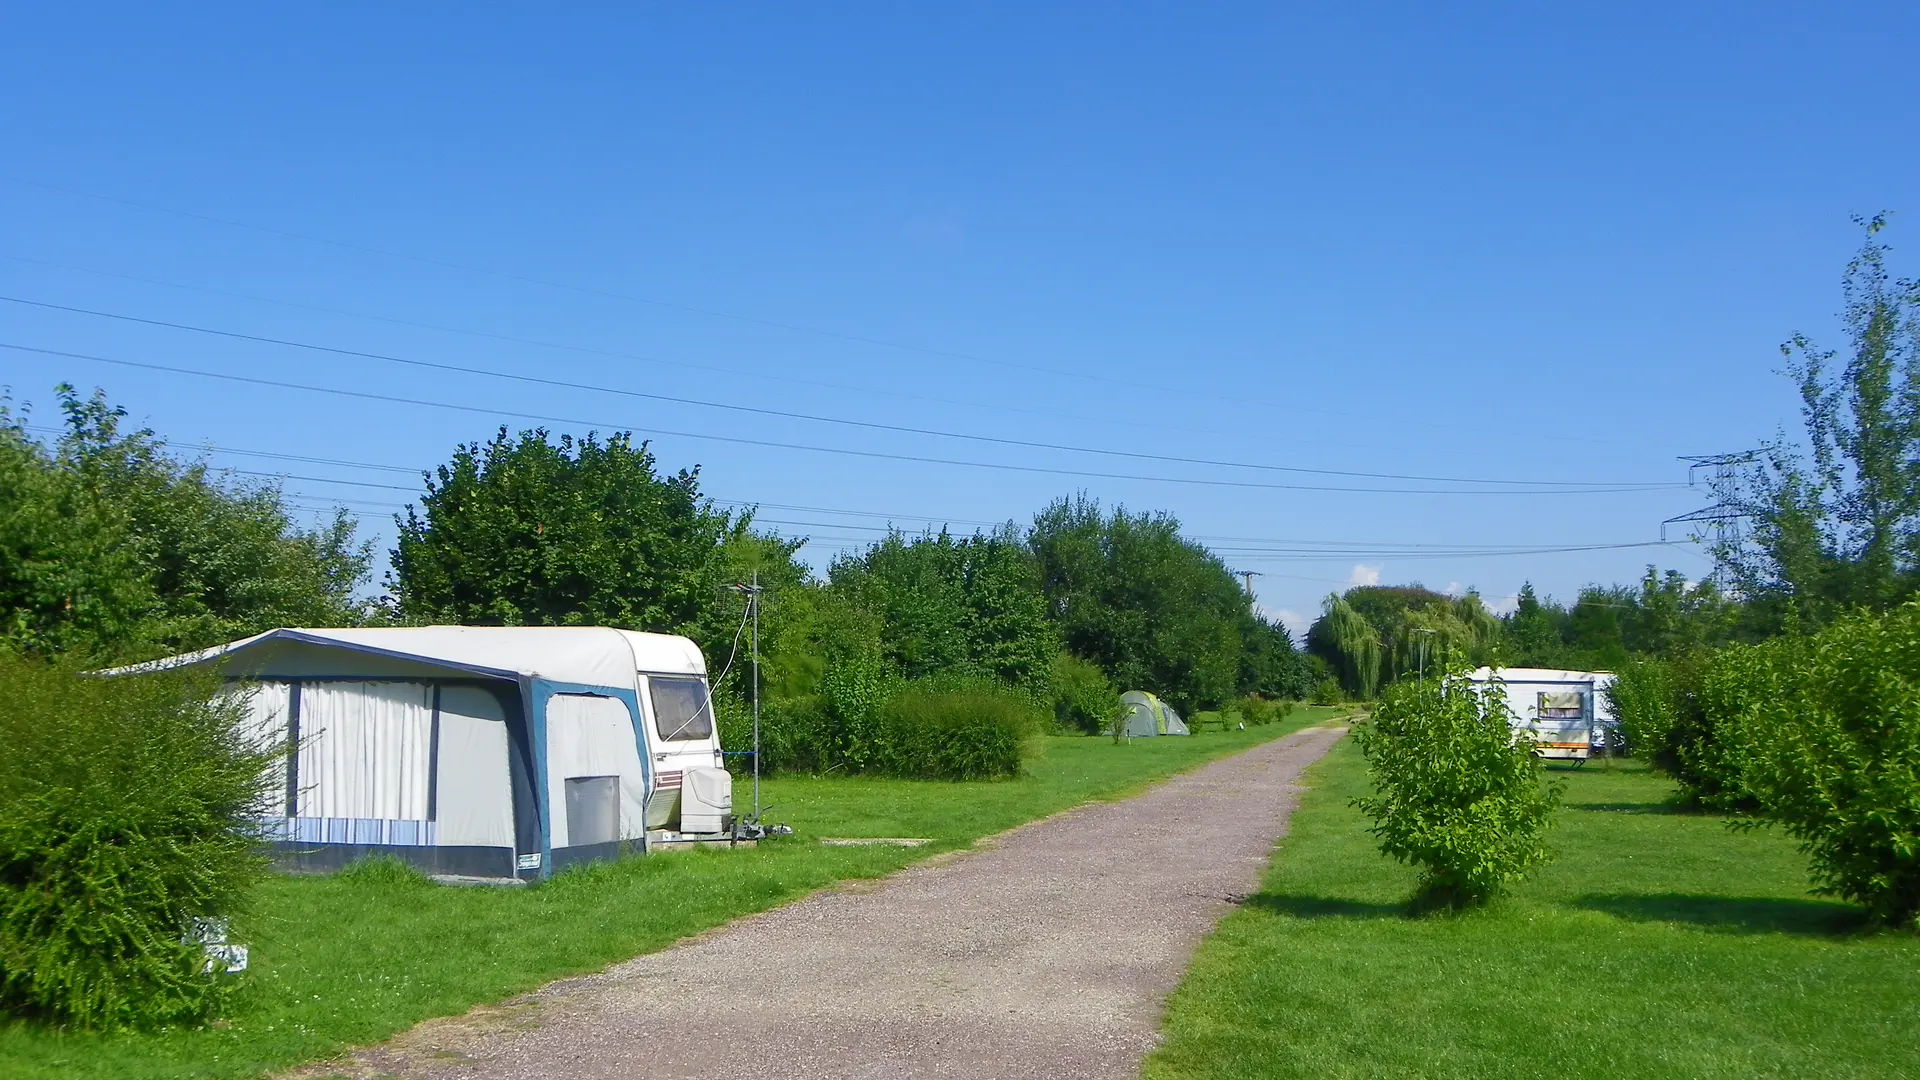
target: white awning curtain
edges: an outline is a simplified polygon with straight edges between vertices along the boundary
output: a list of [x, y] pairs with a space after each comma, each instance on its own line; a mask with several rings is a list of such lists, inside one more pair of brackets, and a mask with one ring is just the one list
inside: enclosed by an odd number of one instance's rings
[[302, 684], [299, 723], [301, 742], [297, 764], [298, 812], [300, 817], [428, 820], [434, 688], [419, 682], [312, 681]]

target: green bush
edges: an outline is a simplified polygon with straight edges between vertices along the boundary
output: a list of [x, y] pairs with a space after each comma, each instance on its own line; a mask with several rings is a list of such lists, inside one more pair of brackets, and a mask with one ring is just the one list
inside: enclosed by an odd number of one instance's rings
[[1021, 693], [982, 683], [968, 686], [945, 687], [911, 683], [888, 700], [882, 709], [886, 731], [876, 770], [905, 777], [954, 780], [997, 779], [1019, 774], [1027, 742], [1041, 727], [1045, 714]]
[[1756, 806], [1742, 779], [1743, 748], [1734, 727], [1746, 686], [1735, 676], [1714, 674], [1740, 646], [1715, 655], [1687, 652], [1668, 659], [1641, 660], [1622, 666], [1608, 692], [1630, 752], [1677, 782], [1683, 802], [1725, 810], [1749, 810]]
[[1273, 701], [1249, 694], [1234, 704], [1231, 711], [1233, 716], [1250, 726], [1262, 726], [1284, 720], [1294, 712], [1297, 703], [1291, 700]]
[[1817, 890], [1862, 904], [1877, 923], [1910, 928], [1920, 924], [1920, 601], [1879, 616], [1861, 614], [1845, 617], [1810, 639], [1788, 638], [1725, 653], [1714, 664], [1714, 675], [1747, 687], [1737, 704], [1747, 785], [1768, 818], [1782, 824], [1807, 853]]
[[1054, 729], [1061, 733], [1097, 735], [1110, 732], [1115, 717], [1121, 712], [1118, 691], [1102, 669], [1063, 651], [1053, 666], [1051, 693]]
[[[928, 779], [978, 779], [1017, 775], [1030, 739], [1046, 729], [1050, 719], [1044, 705], [994, 680], [863, 678], [854, 672], [823, 680], [823, 693], [766, 702], [762, 716], [762, 766], [765, 771], [864, 773]], [[733, 719], [728, 727], [740, 731], [740, 720]]]
[[1309, 700], [1311, 704], [1325, 706], [1344, 704], [1347, 699], [1346, 695], [1338, 680], [1330, 676], [1321, 679], [1314, 686]]
[[240, 736], [240, 705], [219, 695], [216, 681], [175, 675], [103, 679], [16, 659], [0, 660], [0, 890], [0, 1007], [16, 1015], [81, 1028], [145, 1027], [200, 1022], [213, 1014], [232, 980], [205, 974], [202, 948], [182, 941], [194, 918], [226, 916], [240, 907], [265, 866], [254, 826], [266, 808], [266, 771], [280, 749], [259, 750]]
[[1375, 823], [1369, 831], [1380, 840], [1382, 853], [1425, 869], [1420, 899], [1433, 904], [1458, 907], [1484, 901], [1548, 856], [1544, 837], [1561, 794], [1561, 785], [1546, 782], [1543, 768], [1526, 741], [1514, 739], [1504, 695], [1478, 692], [1463, 673], [1452, 673], [1436, 687], [1402, 683], [1388, 688], [1369, 722], [1355, 731], [1369, 765], [1375, 794], [1354, 801]]

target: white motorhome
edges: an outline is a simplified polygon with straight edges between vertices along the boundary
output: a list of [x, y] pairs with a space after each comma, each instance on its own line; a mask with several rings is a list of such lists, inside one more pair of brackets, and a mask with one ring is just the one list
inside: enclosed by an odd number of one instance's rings
[[1613, 673], [1513, 667], [1496, 669], [1483, 666], [1470, 674], [1471, 681], [1481, 686], [1501, 686], [1517, 731], [1525, 731], [1535, 742], [1543, 758], [1580, 762], [1588, 759], [1592, 753], [1603, 750], [1618, 725], [1606, 691], [1614, 679]]
[[274, 781], [285, 796], [268, 825], [282, 864], [306, 870], [331, 870], [371, 854], [390, 854], [432, 873], [489, 878], [541, 878], [576, 862], [646, 850], [651, 844], [725, 837], [733, 827], [730, 778], [725, 770], [701, 651], [687, 638], [596, 627], [435, 627], [368, 629], [277, 629], [232, 643], [108, 674], [188, 667], [213, 667], [247, 697], [252, 735], [268, 745], [285, 748]]

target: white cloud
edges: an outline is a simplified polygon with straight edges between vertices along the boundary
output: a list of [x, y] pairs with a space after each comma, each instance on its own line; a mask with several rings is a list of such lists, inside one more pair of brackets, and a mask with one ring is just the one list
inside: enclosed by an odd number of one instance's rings
[[1496, 602], [1487, 605], [1489, 611], [1495, 615], [1503, 617], [1512, 614], [1517, 608], [1520, 594], [1514, 593], [1502, 598]]
[[1376, 566], [1371, 567], [1356, 563], [1351, 570], [1348, 584], [1355, 587], [1362, 586], [1377, 586], [1380, 581], [1382, 567]]
[[1302, 642], [1307, 631], [1313, 621], [1313, 617], [1288, 609], [1269, 609], [1262, 605], [1257, 607], [1258, 613], [1269, 621], [1278, 623], [1286, 628], [1297, 644]]
[[1445, 595], [1457, 597], [1463, 595], [1463, 589], [1459, 582], [1455, 581], [1450, 581], [1443, 591]]

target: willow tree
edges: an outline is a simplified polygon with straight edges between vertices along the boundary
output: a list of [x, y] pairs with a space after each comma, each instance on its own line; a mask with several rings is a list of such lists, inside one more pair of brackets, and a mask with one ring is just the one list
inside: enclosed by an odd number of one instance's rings
[[1372, 699], [1380, 684], [1382, 653], [1381, 639], [1376, 627], [1340, 594], [1330, 594], [1323, 602], [1323, 614], [1308, 630], [1308, 647], [1311, 652], [1323, 658], [1336, 671], [1343, 686], [1350, 692], [1363, 699]]

